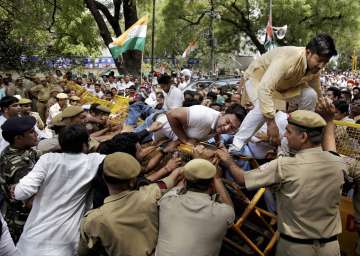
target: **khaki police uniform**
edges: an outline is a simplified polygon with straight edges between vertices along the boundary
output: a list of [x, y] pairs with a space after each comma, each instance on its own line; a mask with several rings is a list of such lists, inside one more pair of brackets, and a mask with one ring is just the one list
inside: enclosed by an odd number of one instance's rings
[[55, 97], [51, 96], [53, 92], [54, 93], [62, 93], [63, 91], [63, 89], [62, 88], [58, 86], [54, 86], [50, 91], [50, 98], [48, 99], [47, 106], [47, 114], [49, 111], [50, 107], [57, 103], [57, 99], [55, 95]]
[[39, 84], [35, 86], [30, 90], [32, 94], [35, 94], [37, 98], [37, 104], [36, 102], [37, 111], [44, 122], [45, 120], [46, 122], [46, 117], [47, 101], [49, 100], [50, 96], [51, 86], [49, 85], [44, 86], [43, 84]]
[[[351, 157], [346, 157], [344, 158], [346, 165], [347, 163], [347, 171], [348, 179], [353, 182], [354, 188], [354, 193], [352, 198], [354, 210], [355, 210], [355, 221], [358, 227], [360, 227], [360, 163], [359, 159], [349, 158]], [[357, 243], [356, 251], [356, 255], [360, 255], [360, 228], [357, 229], [359, 235]]]
[[[156, 250], [156, 256], [173, 256], [194, 255], [198, 256], [219, 255], [223, 238], [229, 226], [233, 224], [235, 217], [234, 209], [229, 205], [212, 200], [210, 195], [207, 193], [188, 191], [184, 192], [175, 188], [164, 195], [158, 202], [159, 207], [159, 235]], [[183, 173], [186, 179], [194, 183], [201, 180], [214, 178], [216, 171], [216, 167], [206, 160], [202, 159], [194, 159], [185, 164]]]
[[[117, 194], [112, 194], [105, 199], [104, 205], [97, 209], [88, 212], [82, 221], [80, 229], [81, 235], [79, 249], [79, 255], [88, 255], [89, 251], [102, 246], [108, 255], [116, 256], [117, 255], [141, 256], [153, 254], [156, 244], [158, 232], [158, 215], [157, 202], [162, 195], [159, 184], [151, 184], [134, 191], [127, 190]], [[137, 177], [140, 173], [141, 167], [135, 158], [128, 154], [124, 153], [114, 153], [105, 157], [103, 167], [104, 175], [125, 181]]]
[[[342, 231], [339, 207], [346, 166], [342, 159], [333, 153], [325, 151], [320, 147], [316, 147], [301, 150], [293, 157], [281, 157], [244, 174], [246, 188], [250, 190], [262, 187], [271, 187], [276, 195], [278, 218], [278, 231], [281, 233], [276, 255], [282, 256], [291, 255], [328, 255], [340, 255], [340, 251], [337, 236]], [[312, 128], [323, 127], [326, 123], [318, 114], [308, 111], [299, 111], [291, 113], [288, 120], [290, 124], [304, 128]]]

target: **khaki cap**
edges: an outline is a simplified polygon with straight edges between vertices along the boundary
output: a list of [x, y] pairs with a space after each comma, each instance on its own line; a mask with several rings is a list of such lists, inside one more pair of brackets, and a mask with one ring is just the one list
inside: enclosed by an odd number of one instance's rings
[[110, 109], [104, 106], [100, 105], [99, 104], [96, 108], [96, 110], [106, 113], [110, 114], [111, 113]]
[[318, 128], [326, 126], [326, 121], [318, 114], [314, 112], [306, 110], [298, 110], [289, 114], [288, 121], [288, 123], [297, 126], [305, 128]]
[[57, 114], [54, 118], [53, 118], [51, 122], [51, 126], [66, 126], [65, 122], [63, 122], [63, 120], [62, 113]]
[[29, 99], [25, 98], [21, 98], [19, 101], [19, 105], [23, 105], [32, 103], [33, 102]]
[[141, 167], [139, 163], [134, 157], [129, 154], [121, 152], [116, 152], [105, 157], [103, 167], [104, 175], [122, 180], [128, 180], [136, 177], [140, 174], [141, 168]]
[[74, 95], [75, 96], [71, 96], [70, 99], [71, 100], [76, 101], [80, 101], [80, 98], [79, 97]]
[[68, 95], [64, 93], [58, 93], [56, 96], [57, 99], [67, 99], [68, 97]]
[[58, 87], [53, 87], [50, 91], [50, 93], [56, 92], [60, 93], [64, 91], [60, 88]]
[[183, 173], [186, 179], [192, 181], [200, 180], [205, 179], [209, 179], [213, 178], [216, 174], [217, 171], [216, 168], [213, 164], [206, 160], [202, 159], [194, 159], [185, 164]]
[[68, 118], [76, 116], [82, 113], [83, 111], [84, 113], [84, 109], [82, 107], [78, 106], [69, 106], [65, 108], [62, 112], [62, 118], [65, 119], [63, 118]]

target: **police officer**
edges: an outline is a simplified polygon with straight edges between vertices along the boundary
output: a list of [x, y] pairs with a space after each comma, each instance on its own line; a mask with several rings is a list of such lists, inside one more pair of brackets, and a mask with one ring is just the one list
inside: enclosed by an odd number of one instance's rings
[[78, 96], [74, 95], [70, 97], [70, 101], [69, 104], [75, 106], [80, 106], [80, 100], [81, 100]]
[[36, 120], [36, 124], [39, 129], [42, 130], [46, 127], [45, 126], [38, 112], [35, 112], [31, 111], [31, 107], [32, 101], [29, 99], [25, 98], [21, 98], [19, 101], [19, 105], [21, 106], [21, 116], [31, 116], [35, 118]]
[[135, 179], [141, 173], [141, 166], [135, 158], [127, 153], [118, 152], [106, 156], [103, 163], [103, 177], [111, 195], [104, 199], [104, 205], [97, 209], [91, 211], [86, 215], [81, 224], [80, 231], [81, 235], [79, 247], [79, 255], [89, 255], [89, 252], [99, 247], [104, 247], [108, 255], [152, 255], [156, 245], [158, 230], [158, 210], [157, 202], [160, 198], [162, 194], [162, 190], [172, 188], [179, 174], [179, 169], [174, 170], [170, 175], [155, 183], [141, 187], [137, 190], [134, 190]]
[[[215, 255], [219, 255], [223, 238], [229, 226], [233, 224], [235, 213], [230, 196], [228, 195], [220, 177], [216, 175], [217, 171], [215, 166], [208, 161], [203, 159], [193, 159], [183, 166], [183, 174], [186, 181], [186, 185], [185, 189], [174, 189], [165, 194], [159, 201], [159, 235], [156, 250], [156, 255], [161, 256], [194, 255], [198, 256]], [[220, 202], [212, 201], [210, 188], [213, 185], [220, 198]], [[181, 229], [181, 240], [178, 236]]]
[[321, 147], [323, 130], [327, 122], [318, 114], [307, 110], [298, 110], [289, 114], [285, 136], [288, 141], [289, 148], [295, 155], [291, 157], [282, 157], [265, 164], [254, 170], [245, 173], [232, 159], [224, 147], [217, 151], [219, 157], [234, 176], [237, 182], [244, 184], [250, 190], [265, 187], [271, 187], [276, 194], [278, 218], [278, 229], [280, 236], [276, 255], [282, 256], [291, 255], [305, 255], [309, 256], [316, 255], [340, 255], [340, 251], [337, 236], [342, 231], [339, 207], [346, 166], [339, 156], [329, 151], [323, 151]]
[[3, 138], [10, 143], [9, 144], [2, 153], [0, 157], [0, 179], [1, 189], [6, 198], [3, 207], [4, 217], [8, 224], [10, 232], [15, 242], [17, 242], [21, 234], [24, 225], [30, 210], [23, 203], [12, 199], [10, 189], [13, 184], [17, 184], [21, 178], [25, 176], [33, 167], [39, 158], [39, 153], [31, 148], [37, 145], [38, 142], [37, 135], [34, 129], [37, 120], [30, 116], [25, 116], [23, 117], [14, 117], [7, 119], [1, 127]]
[[49, 85], [46, 79], [42, 79], [41, 82], [41, 84], [39, 84], [33, 87], [30, 91], [37, 99], [36, 107], [38, 112], [40, 115], [40, 116], [45, 123], [46, 119], [46, 115], [47, 103], [50, 97], [51, 85]]
[[58, 87], [53, 87], [50, 91], [50, 98], [48, 99], [47, 106], [47, 112], [49, 111], [50, 107], [57, 103], [57, 97], [56, 97], [58, 94], [63, 92], [62, 88], [61, 88], [57, 86]]

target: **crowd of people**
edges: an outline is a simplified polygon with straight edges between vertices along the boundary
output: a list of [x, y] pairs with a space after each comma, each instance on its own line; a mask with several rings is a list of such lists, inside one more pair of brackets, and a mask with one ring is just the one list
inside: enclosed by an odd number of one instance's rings
[[[267, 186], [265, 202], [268, 211], [277, 214], [277, 229], [280, 235], [275, 255], [341, 255], [337, 236], [342, 232], [339, 205], [346, 177], [352, 177], [354, 185], [353, 198], [357, 222], [360, 226], [360, 173], [358, 156], [344, 160], [336, 151], [337, 129], [332, 121], [337, 120], [360, 124], [360, 77], [350, 73], [320, 73], [330, 59], [337, 54], [333, 40], [329, 35], [319, 34], [310, 41], [306, 47], [278, 47], [253, 61], [235, 87], [213, 87], [199, 86], [195, 91], [187, 89], [192, 80], [191, 70], [138, 78], [131, 75], [117, 77], [112, 73], [99, 77], [64, 73], [60, 70], [44, 75], [27, 72], [21, 77], [13, 78], [11, 74], [0, 76], [0, 164], [1, 210], [0, 255], [134, 255], [219, 255], [225, 234], [236, 218], [233, 200], [223, 182], [224, 177], [251, 191]], [[100, 99], [116, 104], [116, 96], [128, 99], [127, 115], [124, 120], [113, 118], [116, 114], [99, 102], [84, 102], [83, 91]], [[238, 160], [239, 155], [255, 159], [263, 165], [253, 170], [247, 161]], [[360, 138], [351, 138], [354, 152], [360, 152]], [[74, 83], [83, 89], [81, 93], [72, 87]], [[360, 245], [356, 250], [360, 256]]]

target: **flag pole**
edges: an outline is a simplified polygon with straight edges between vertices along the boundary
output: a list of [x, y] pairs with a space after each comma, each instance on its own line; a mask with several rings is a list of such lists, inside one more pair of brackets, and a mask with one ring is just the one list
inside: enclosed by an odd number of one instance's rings
[[143, 79], [143, 54], [144, 56], [143, 51], [141, 51], [141, 59], [140, 74], [140, 87], [142, 85]]

